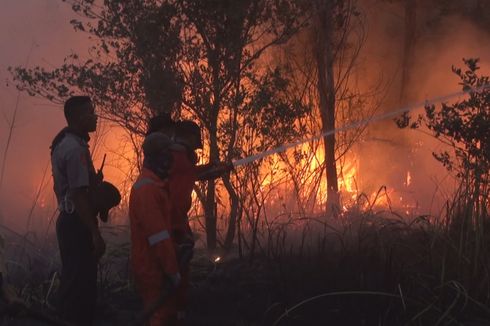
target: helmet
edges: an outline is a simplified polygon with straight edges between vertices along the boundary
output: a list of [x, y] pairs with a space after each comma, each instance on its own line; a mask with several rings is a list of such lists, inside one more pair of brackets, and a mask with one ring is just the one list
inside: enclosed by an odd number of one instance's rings
[[163, 112], [151, 118], [148, 122], [148, 127], [146, 135], [148, 135], [154, 132], [173, 126], [176, 122], [172, 120], [172, 118], [170, 114], [171, 113]]
[[185, 136], [191, 135], [195, 136], [196, 142], [196, 148], [201, 148], [203, 147], [201, 134], [201, 129], [198, 124], [197, 125], [194, 121], [188, 120], [181, 120], [176, 123], [176, 135], [180, 137], [187, 137]]
[[119, 204], [121, 200], [121, 195], [117, 188], [112, 184], [106, 181], [102, 181], [93, 189], [92, 194], [92, 200], [99, 217], [103, 222], [107, 222], [109, 210]]
[[145, 137], [142, 147], [145, 157], [151, 156], [155, 156], [159, 155], [163, 151], [168, 150], [172, 142], [168, 136], [161, 132], [156, 131], [152, 133]]
[[143, 166], [149, 169], [155, 173], [161, 178], [164, 179], [168, 176], [168, 172], [171, 166], [172, 162], [172, 156], [170, 152], [170, 148], [172, 144], [172, 140], [168, 136], [161, 132], [153, 132], [145, 138], [142, 146], [143, 150], [144, 156]]

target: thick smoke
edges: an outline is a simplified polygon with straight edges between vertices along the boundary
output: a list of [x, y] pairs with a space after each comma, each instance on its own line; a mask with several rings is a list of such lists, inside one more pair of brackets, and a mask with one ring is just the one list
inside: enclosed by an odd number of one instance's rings
[[[460, 91], [459, 79], [451, 70], [452, 65], [464, 68], [463, 58], [481, 58], [481, 73], [490, 75], [490, 34], [478, 27], [471, 21], [461, 16], [428, 17], [427, 11], [419, 10], [415, 45], [410, 65], [405, 101], [400, 102], [399, 90], [402, 70], [401, 65], [403, 53], [404, 29], [404, 8], [400, 3], [372, 2], [367, 5], [369, 34], [364, 52], [366, 68], [372, 76], [382, 72], [383, 77], [392, 80], [382, 111], [389, 112], [404, 106], [449, 93]], [[395, 201], [402, 197], [404, 204], [420, 207], [416, 212], [438, 214], [442, 203], [447, 199], [454, 186], [454, 180], [441, 165], [432, 156], [432, 152], [444, 150], [443, 146], [437, 141], [419, 131], [401, 130], [390, 120], [372, 125], [366, 133], [365, 141], [358, 144], [360, 160], [360, 176], [365, 191], [373, 191], [382, 184], [396, 190]], [[410, 181], [410, 185], [406, 185], [408, 172]], [[413, 114], [424, 112], [422, 108]], [[448, 102], [458, 101], [454, 99]]]

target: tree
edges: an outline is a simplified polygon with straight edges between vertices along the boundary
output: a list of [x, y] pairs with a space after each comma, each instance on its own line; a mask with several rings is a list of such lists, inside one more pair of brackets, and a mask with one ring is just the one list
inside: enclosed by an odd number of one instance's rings
[[[425, 127], [439, 140], [448, 146], [448, 150], [433, 153], [434, 158], [442, 163], [447, 170], [454, 173], [460, 184], [455, 197], [450, 214], [450, 226], [462, 236], [461, 240], [465, 243], [474, 243], [472, 239], [468, 237], [470, 231], [475, 231], [478, 238], [482, 240], [483, 225], [488, 220], [490, 191], [489, 185], [490, 179], [490, 135], [489, 131], [490, 123], [490, 80], [488, 76], [481, 76], [477, 73], [478, 69], [478, 59], [463, 59], [467, 67], [466, 71], [453, 67], [452, 71], [460, 78], [463, 90], [468, 92], [468, 98], [453, 104], [443, 103], [440, 109], [436, 109], [435, 105], [425, 106], [425, 114], [419, 115], [415, 120], [406, 113], [396, 121], [400, 128], [409, 127], [415, 129]], [[483, 241], [477, 241], [474, 254], [483, 253]]]
[[414, 57], [417, 37], [417, 0], [405, 0], [405, 17], [404, 40], [404, 44], [402, 56], [402, 72], [400, 88], [400, 102], [402, 105], [406, 101], [407, 93], [407, 89], [409, 82], [409, 77]]
[[58, 68], [48, 70], [42, 67], [29, 68], [23, 67], [10, 68], [18, 88], [27, 92], [31, 95], [41, 96], [55, 103], [62, 103], [64, 99], [76, 92], [80, 92], [92, 95], [102, 115], [106, 118], [122, 126], [132, 134], [140, 135], [144, 134], [148, 117], [158, 110], [169, 110], [179, 101], [180, 89], [177, 64], [181, 56], [180, 27], [179, 22], [173, 18], [177, 15], [177, 9], [172, 1], [138, 1], [134, 0], [124, 1], [115, 0], [105, 1], [103, 8], [96, 5], [93, 0], [72, 0], [72, 9], [82, 16], [84, 20], [71, 20], [74, 30], [88, 33], [97, 43], [89, 49], [89, 57], [85, 58], [79, 54], [72, 54], [66, 57], [63, 64]]
[[[317, 1], [317, 13], [314, 17], [317, 34], [315, 53], [317, 68], [317, 85], [319, 97], [320, 110], [320, 114], [322, 122], [322, 131], [335, 130], [335, 107], [336, 103], [335, 98], [334, 71], [334, 53], [335, 49], [334, 38], [335, 33], [334, 24], [334, 15], [337, 4], [336, 1]], [[325, 164], [327, 183], [327, 212], [331, 213], [339, 210], [340, 206], [338, 195], [337, 166], [335, 156], [335, 134], [324, 137]]]
[[[312, 24], [310, 40], [313, 59], [316, 85], [316, 93], [321, 121], [321, 132], [333, 131], [339, 121], [346, 117], [345, 112], [354, 113], [353, 107], [365, 100], [363, 95], [352, 88], [349, 83], [353, 68], [364, 41], [364, 32], [359, 12], [356, 7], [356, 1], [346, 0], [316, 0], [311, 8], [311, 14]], [[332, 134], [324, 137], [323, 141], [325, 157], [323, 166], [325, 170], [327, 187], [327, 196], [326, 211], [330, 214], [338, 214], [340, 210], [340, 204], [338, 180], [338, 160], [345, 154], [360, 135], [363, 130], [357, 130], [352, 133], [352, 139], [338, 143], [338, 135]], [[367, 109], [362, 114], [369, 115], [371, 110]], [[352, 115], [345, 120], [352, 119]]]
[[[60, 67], [50, 70], [40, 67], [30, 68], [20, 67], [10, 68], [18, 88], [58, 103], [77, 91], [92, 95], [103, 116], [125, 128], [138, 152], [139, 137], [145, 133], [146, 122], [150, 116], [161, 110], [197, 119], [205, 131], [209, 161], [236, 159], [243, 154], [238, 137], [241, 129], [254, 122], [246, 117], [252, 109], [266, 116], [277, 117], [278, 126], [292, 130], [294, 126], [280, 123], [292, 119], [304, 112], [304, 107], [284, 96], [287, 88], [287, 69], [263, 66], [257, 64], [269, 48], [283, 44], [301, 27], [298, 4], [291, 0], [245, 0], [238, 3], [228, 0], [199, 1], [195, 0], [178, 1], [168, 0], [106, 0], [101, 7], [92, 0], [72, 0], [72, 9], [84, 18], [70, 22], [76, 30], [89, 33], [97, 42], [88, 52], [93, 56], [85, 60], [78, 54], [69, 55]], [[211, 180], [198, 194], [204, 205], [208, 248], [216, 248], [216, 184]], [[226, 242], [229, 246], [233, 238], [238, 205], [238, 195], [229, 176], [222, 180], [231, 200], [230, 223]], [[281, 104], [279, 108], [264, 104], [264, 95], [269, 96], [270, 103]], [[269, 136], [267, 129], [258, 128], [263, 140]], [[284, 135], [291, 134], [285, 129]]]
[[[237, 2], [220, 0], [204, 1], [184, 1], [182, 10], [186, 17], [185, 48], [187, 60], [183, 66], [186, 89], [184, 99], [185, 107], [198, 118], [206, 130], [209, 142], [209, 158], [210, 162], [237, 158], [244, 153], [239, 144], [240, 129], [246, 129], [247, 125], [256, 121], [250, 118], [250, 110], [255, 107], [255, 114], [259, 117], [261, 111], [266, 110], [279, 121], [289, 115], [293, 120], [297, 115], [294, 111], [294, 103], [275, 108], [264, 102], [264, 93], [269, 95], [268, 100], [273, 103], [275, 97], [280, 97], [287, 87], [287, 82], [283, 81], [281, 69], [263, 69], [258, 64], [259, 60], [269, 48], [283, 44], [296, 32], [301, 25], [297, 18], [300, 9], [294, 1], [274, 0], [248, 0]], [[216, 183], [210, 180], [201, 195], [204, 202], [208, 249], [216, 248]], [[231, 244], [234, 235], [238, 209], [238, 196], [229, 178], [225, 176], [223, 181], [231, 202], [229, 225], [225, 243], [228, 248]], [[261, 128], [262, 135], [268, 137], [268, 128]], [[267, 150], [267, 146], [260, 146], [261, 150]], [[256, 103], [263, 105], [259, 110]], [[287, 133], [287, 129], [279, 129], [283, 132]], [[291, 129], [292, 125], [283, 127]]]

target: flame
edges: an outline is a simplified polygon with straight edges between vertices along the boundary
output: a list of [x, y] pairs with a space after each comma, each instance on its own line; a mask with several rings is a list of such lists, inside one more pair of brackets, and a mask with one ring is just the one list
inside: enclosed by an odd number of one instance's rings
[[[327, 198], [327, 187], [325, 173], [321, 173], [324, 159], [324, 148], [320, 142], [303, 144], [280, 155], [274, 155], [265, 160], [260, 171], [258, 185], [265, 203], [273, 214], [287, 214], [293, 212], [298, 212], [298, 199], [304, 207], [305, 211], [316, 213], [323, 213]], [[104, 172], [105, 179], [117, 185], [123, 198], [123, 202], [127, 202], [133, 181], [137, 176], [138, 171], [134, 164], [137, 160], [137, 155], [134, 151], [133, 144], [122, 128], [111, 127], [110, 136], [103, 139], [103, 147], [99, 146], [99, 150], [94, 154], [94, 164], [98, 169], [105, 151], [108, 155]], [[338, 162], [338, 185], [341, 198], [341, 210], [346, 211], [355, 205], [359, 205], [359, 197], [363, 191], [359, 166], [360, 158], [352, 150]], [[393, 197], [399, 198], [394, 189], [388, 189], [383, 193], [374, 192], [366, 194], [367, 200], [362, 203], [362, 207], [382, 207], [391, 206]], [[203, 214], [197, 195], [193, 191], [192, 196], [193, 204], [191, 216], [198, 216]], [[408, 186], [412, 184], [412, 176], [411, 171], [407, 171], [405, 184]], [[224, 196], [220, 200], [224, 208], [229, 207], [228, 197]], [[200, 164], [207, 162], [207, 153], [203, 152], [200, 156]], [[407, 210], [411, 209], [403, 197], [400, 201]], [[222, 258], [216, 257], [214, 262], [219, 262]], [[39, 206], [44, 207], [46, 202], [42, 201]]]
[[[291, 192], [297, 192], [297, 196], [308, 205], [316, 207], [316, 212], [320, 213], [327, 201], [327, 185], [325, 174], [320, 171], [323, 169], [324, 153], [323, 146], [314, 146], [314, 144], [306, 143], [300, 146], [296, 150], [286, 152], [281, 158], [277, 155], [273, 157], [262, 167], [261, 172], [260, 190], [264, 191], [276, 188], [277, 192], [276, 196], [269, 194], [266, 203], [272, 205], [276, 203], [284, 202], [284, 195], [292, 197]], [[349, 200], [341, 206], [346, 210], [355, 202], [359, 194], [359, 186], [358, 182], [359, 170], [357, 157], [352, 153], [338, 163], [338, 185], [340, 194]], [[292, 188], [292, 183], [296, 182], [295, 188]], [[314, 197], [314, 203], [308, 200]]]
[[411, 175], [410, 171], [407, 171], [406, 180], [405, 184], [407, 187], [411, 185], [412, 178]]
[[[345, 212], [354, 206], [359, 206], [364, 209], [388, 208], [401, 209], [404, 213], [408, 215], [414, 211], [418, 206], [411, 201], [411, 196], [404, 195], [399, 191], [393, 187], [386, 187], [378, 188], [374, 191], [366, 193], [359, 182], [361, 179], [359, 167], [359, 159], [355, 153], [350, 153], [344, 157], [343, 162], [338, 162], [338, 182], [339, 192], [342, 199], [341, 206], [341, 210]], [[314, 173], [322, 168], [323, 156], [323, 147], [319, 146], [313, 155], [301, 158], [295, 168], [295, 173], [302, 170], [307, 171], [301, 175], [300, 179], [301, 189], [300, 196], [306, 197], [308, 191], [315, 191], [317, 195], [316, 198], [317, 212], [320, 213], [327, 199], [327, 190], [326, 179], [323, 175], [315, 186]], [[273, 187], [279, 187], [277, 181], [286, 178], [287, 169], [284, 163], [280, 160], [274, 159], [273, 164], [265, 166], [264, 169], [269, 173], [262, 183], [260, 188]], [[409, 187], [412, 183], [412, 172], [408, 170], [403, 184]], [[290, 184], [286, 183], [283, 187], [282, 191], [287, 193], [292, 191]], [[304, 152], [311, 151], [311, 147], [307, 144], [303, 144], [300, 151]], [[271, 205], [275, 202], [272, 198], [267, 203]], [[358, 200], [362, 197], [368, 200]], [[291, 158], [292, 154], [287, 157]]]
[[353, 159], [345, 164], [341, 169], [340, 174], [339, 180], [338, 178], [339, 191], [343, 192], [349, 195], [350, 199], [356, 199], [358, 195], [358, 184], [357, 186], [358, 173], [357, 160]]

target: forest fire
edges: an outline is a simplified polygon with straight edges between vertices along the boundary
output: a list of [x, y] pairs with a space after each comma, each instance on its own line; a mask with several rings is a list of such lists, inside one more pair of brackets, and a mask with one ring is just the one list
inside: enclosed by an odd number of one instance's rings
[[[224, 325], [415, 325], [490, 324], [490, 260], [488, 256], [490, 197], [488, 137], [490, 91], [489, 66], [490, 2], [450, 0], [314, 0], [175, 1], [159, 0], [45, 0], [7, 1], [0, 16], [9, 28], [0, 29], [0, 38], [6, 46], [0, 59], [0, 74], [6, 82], [0, 89], [0, 151], [0, 323], [22, 324], [21, 318], [65, 326], [65, 321], [98, 325], [129, 325], [181, 323], [191, 326]], [[109, 185], [114, 198], [103, 195]]]
[[[265, 209], [272, 215], [280, 215], [284, 213], [284, 209], [291, 214], [321, 214], [328, 200], [327, 187], [323, 163], [325, 159], [324, 150], [319, 141], [304, 143], [285, 152], [268, 156], [259, 165], [258, 183], [257, 194], [266, 206]], [[361, 209], [388, 209], [402, 212], [409, 217], [419, 206], [412, 200], [407, 199], [404, 194], [412, 184], [412, 173], [408, 170], [402, 184], [398, 186], [378, 184], [370, 185], [363, 184], [362, 180], [376, 179], [375, 175], [369, 175], [369, 171], [360, 171], [359, 167], [364, 159], [368, 159], [357, 154], [354, 149], [345, 154], [343, 158], [338, 160], [337, 172], [340, 201], [340, 211], [347, 212], [352, 208]], [[122, 208], [113, 219], [113, 223], [122, 224], [127, 224], [126, 206], [129, 199], [132, 183], [141, 163], [141, 153], [137, 153], [134, 148], [134, 140], [128, 138], [125, 130], [119, 126], [109, 125], [103, 128], [111, 131], [100, 135], [92, 146], [97, 149], [94, 154], [94, 161], [97, 165], [105, 149], [114, 154], [105, 167], [104, 173], [106, 177], [118, 184], [123, 198]], [[192, 195], [193, 205], [193, 214], [199, 216], [203, 213], [201, 200], [194, 191]], [[220, 201], [221, 208], [225, 213], [230, 211], [230, 201], [223, 197]], [[247, 172], [242, 167], [238, 167], [235, 172], [237, 179], [244, 178]], [[206, 149], [201, 153], [199, 164], [205, 164], [209, 154]], [[47, 206], [47, 198], [41, 196], [39, 203], [43, 209]], [[218, 184], [218, 191], [225, 191], [222, 184]], [[53, 203], [47, 207], [55, 208], [57, 204]], [[43, 195], [47, 195], [52, 201], [53, 197], [44, 192]], [[199, 223], [192, 222], [197, 227]], [[259, 220], [259, 215], [254, 217]]]
[[[317, 147], [316, 152], [306, 155], [299, 160], [296, 159], [294, 165], [288, 163], [294, 153], [287, 153], [282, 156], [283, 160], [278, 157], [273, 158], [264, 163], [261, 168], [264, 176], [260, 186], [261, 192], [268, 192], [268, 197], [264, 202], [272, 207], [283, 207], [285, 198], [295, 198], [300, 205], [306, 205], [310, 202], [309, 208], [292, 205], [290, 209], [306, 210], [311, 209], [311, 213], [320, 213], [328, 200], [326, 179], [321, 177], [322, 173], [322, 164], [324, 156], [322, 147]], [[359, 180], [363, 179], [358, 168], [360, 159], [353, 153], [344, 158], [338, 168], [338, 176], [339, 192], [342, 204], [342, 210], [346, 211], [353, 206], [358, 206], [363, 209], [371, 209], [375, 208], [400, 210], [408, 215], [415, 206], [404, 201], [400, 194], [405, 190], [392, 187], [382, 187], [370, 193], [365, 193]], [[305, 144], [301, 146], [300, 152], [305, 153], [311, 149], [310, 145]], [[407, 172], [405, 188], [411, 184], [411, 173]], [[314, 205], [311, 204], [311, 198], [315, 198]], [[302, 191], [293, 191], [298, 188]]]

